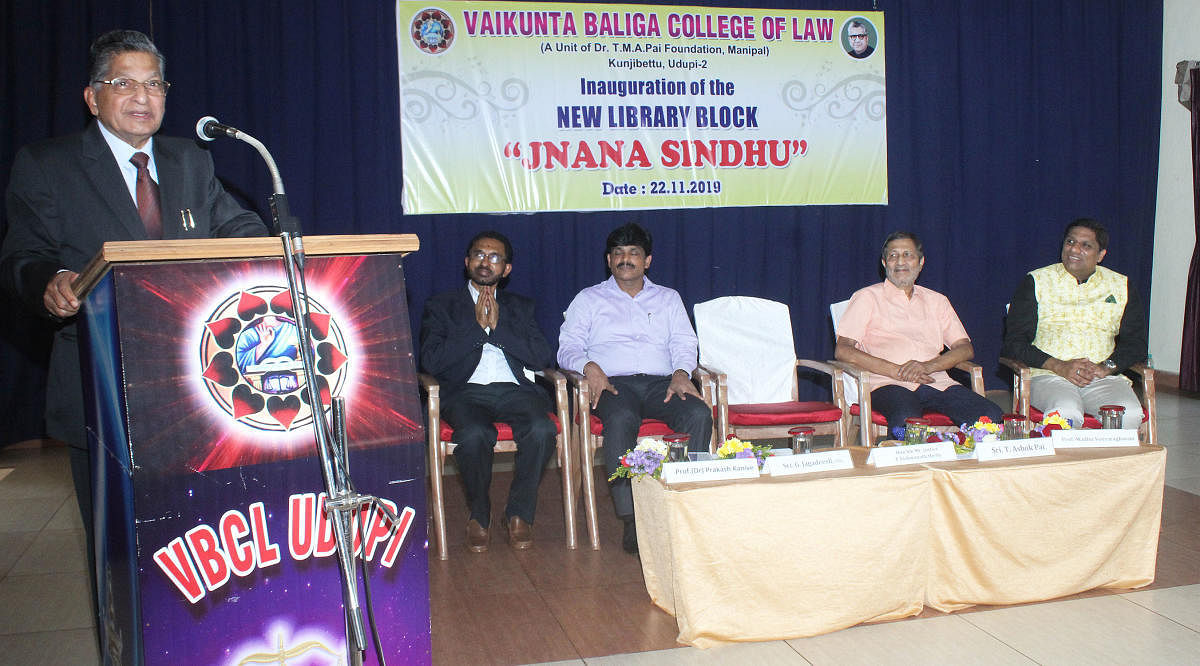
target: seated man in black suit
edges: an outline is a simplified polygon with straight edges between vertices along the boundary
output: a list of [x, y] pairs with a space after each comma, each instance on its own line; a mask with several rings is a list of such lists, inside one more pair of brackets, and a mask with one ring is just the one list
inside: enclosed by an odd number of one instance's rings
[[551, 349], [534, 319], [534, 301], [511, 292], [498, 293], [497, 284], [511, 272], [512, 246], [501, 233], [487, 230], [476, 235], [468, 245], [465, 261], [468, 285], [432, 297], [426, 304], [421, 324], [420, 357], [422, 369], [436, 377], [442, 387], [442, 415], [454, 427], [455, 459], [465, 486], [470, 513], [467, 525], [468, 549], [482, 553], [488, 548], [491, 511], [489, 493], [494, 445], [497, 437], [495, 421], [510, 425], [517, 445], [513, 479], [503, 520], [511, 548], [526, 549], [532, 545], [532, 528], [542, 470], [555, 451], [556, 428], [548, 413], [553, 408], [546, 392], [531, 381], [532, 371], [549, 367], [553, 360]]

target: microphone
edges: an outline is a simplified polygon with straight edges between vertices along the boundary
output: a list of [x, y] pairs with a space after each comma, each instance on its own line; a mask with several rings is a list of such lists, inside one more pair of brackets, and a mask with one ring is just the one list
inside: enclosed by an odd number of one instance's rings
[[[292, 216], [288, 207], [282, 180], [274, 160], [263, 143], [247, 133], [227, 125], [223, 125], [212, 116], [204, 116], [196, 124], [197, 136], [206, 141], [211, 141], [221, 136], [225, 136], [239, 140], [253, 146], [264, 160], [271, 174], [274, 189], [269, 201], [276, 233], [286, 232], [294, 236], [299, 244], [301, 234], [299, 220]], [[300, 261], [304, 261], [301, 248]]]
[[217, 138], [223, 136], [236, 139], [241, 138], [238, 134], [242, 134], [236, 128], [222, 124], [215, 118], [211, 116], [205, 116], [198, 120], [196, 127], [196, 132], [199, 138], [205, 141], [212, 141]]

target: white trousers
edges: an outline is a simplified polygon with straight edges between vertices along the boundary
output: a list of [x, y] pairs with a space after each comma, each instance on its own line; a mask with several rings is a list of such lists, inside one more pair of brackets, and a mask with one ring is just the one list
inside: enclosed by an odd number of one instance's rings
[[1133, 390], [1130, 380], [1122, 375], [1113, 375], [1095, 380], [1085, 387], [1078, 387], [1059, 375], [1035, 375], [1030, 382], [1030, 404], [1043, 412], [1058, 411], [1076, 427], [1082, 425], [1084, 413], [1098, 417], [1100, 407], [1104, 405], [1119, 405], [1125, 408], [1123, 426], [1127, 428], [1139, 428], [1142, 422], [1143, 410]]

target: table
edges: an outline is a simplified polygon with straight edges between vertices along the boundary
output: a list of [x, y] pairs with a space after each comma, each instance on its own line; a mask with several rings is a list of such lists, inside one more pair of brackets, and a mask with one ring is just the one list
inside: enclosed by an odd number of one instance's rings
[[978, 604], [1010, 604], [1050, 599], [1099, 587], [1134, 588], [1153, 582], [1162, 503], [1166, 452], [1161, 446], [1064, 450], [1051, 457], [980, 463], [974, 460], [877, 469], [864, 464], [868, 449], [851, 447], [856, 469], [789, 477], [667, 486], [656, 479], [638, 479], [634, 484], [638, 534], [645, 584], [653, 602], [677, 618], [680, 643], [706, 648], [728, 642], [772, 640], [813, 636], [866, 622], [896, 619], [920, 613], [924, 605], [947, 612]]

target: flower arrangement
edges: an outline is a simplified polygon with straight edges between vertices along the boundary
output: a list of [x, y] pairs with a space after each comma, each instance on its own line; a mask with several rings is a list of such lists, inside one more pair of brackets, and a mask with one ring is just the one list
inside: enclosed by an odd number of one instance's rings
[[1067, 430], [1072, 429], [1073, 425], [1070, 419], [1064, 418], [1057, 410], [1045, 414], [1041, 423], [1033, 427], [1029, 437], [1050, 437], [1050, 433], [1054, 430]]
[[741, 440], [731, 434], [717, 451], [717, 456], [722, 459], [743, 458], [756, 458], [760, 468], [765, 464], [765, 458], [771, 455], [771, 447], [764, 445], [755, 445], [751, 442]]
[[[947, 441], [955, 443], [956, 447], [960, 445], [963, 440], [963, 433], [955, 431], [942, 432], [930, 430], [927, 434], [925, 439], [925, 443], [933, 443]], [[906, 445], [906, 428], [902, 427], [897, 427], [892, 430], [893, 438], [901, 445]]]
[[609, 478], [609, 482], [618, 478], [637, 478], [647, 476], [659, 479], [661, 472], [662, 464], [668, 453], [668, 447], [663, 441], [645, 436], [637, 444], [634, 449], [627, 451], [620, 461], [620, 465]]
[[986, 416], [981, 416], [975, 423], [968, 426], [965, 422], [959, 429], [962, 436], [955, 444], [955, 453], [968, 453], [974, 450], [976, 443], [984, 441], [994, 441], [999, 439], [1002, 429], [1001, 425], [993, 422]]

